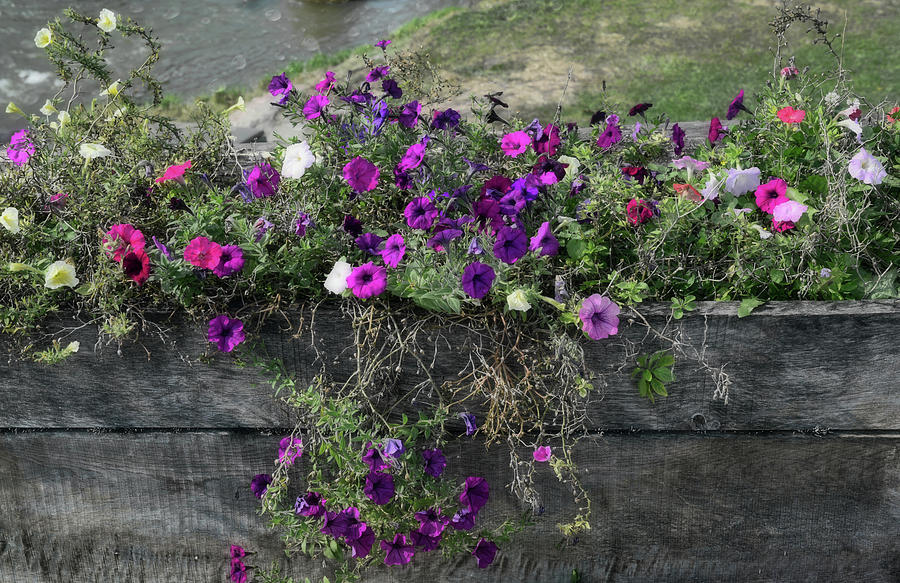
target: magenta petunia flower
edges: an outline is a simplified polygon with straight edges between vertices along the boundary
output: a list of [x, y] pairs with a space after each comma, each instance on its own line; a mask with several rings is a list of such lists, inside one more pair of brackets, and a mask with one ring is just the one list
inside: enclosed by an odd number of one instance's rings
[[881, 162], [864, 148], [860, 148], [860, 151], [851, 158], [848, 167], [848, 171], [852, 177], [866, 184], [873, 185], [877, 185], [882, 183], [887, 174]]
[[529, 239], [526, 233], [523, 229], [512, 228], [504, 226], [499, 231], [493, 250], [495, 256], [505, 263], [512, 264], [525, 255], [529, 244]]
[[277, 462], [283, 463], [287, 466], [291, 466], [298, 459], [302, 457], [303, 453], [303, 442], [301, 437], [284, 436], [280, 441], [278, 451]]
[[377, 42], [376, 42], [374, 46], [378, 48], [386, 49], [385, 48], [393, 41], [389, 40], [381, 40]]
[[285, 72], [279, 75], [273, 76], [268, 86], [268, 90], [273, 97], [280, 98], [278, 103], [282, 105], [287, 102], [293, 89], [292, 83], [287, 76]]
[[468, 508], [462, 507], [451, 519], [449, 525], [456, 530], [468, 531], [475, 527], [475, 513]]
[[584, 300], [579, 311], [579, 316], [583, 324], [583, 329], [593, 340], [599, 340], [618, 333], [619, 317], [620, 307], [608, 298], [597, 294], [593, 294]]
[[140, 286], [149, 279], [150, 271], [150, 261], [149, 257], [143, 248], [140, 248], [126, 253], [123, 257], [122, 262], [123, 272]]
[[247, 580], [246, 565], [238, 558], [232, 558], [231, 563], [230, 578], [233, 583], [247, 583], [248, 579]]
[[378, 66], [369, 71], [365, 79], [369, 83], [371, 84], [385, 77], [390, 70], [390, 66], [384, 65], [382, 66]]
[[781, 233], [787, 230], [795, 228], [794, 222], [788, 221], [780, 221], [776, 220], [773, 215], [772, 220], [772, 229], [774, 232]]
[[742, 88], [729, 105], [726, 116], [726, 120], [730, 120], [737, 116], [740, 111], [744, 111], [750, 113], [743, 104], [744, 91]]
[[270, 197], [275, 194], [280, 182], [280, 174], [268, 163], [266, 162], [255, 166], [246, 176], [246, 182], [252, 194], [256, 198]]
[[309, 517], [315, 517], [324, 516], [326, 511], [325, 506], [326, 500], [320, 493], [311, 491], [297, 498], [294, 509], [296, 514]]
[[800, 71], [796, 67], [792, 66], [787, 66], [782, 68], [780, 72], [781, 76], [787, 80], [790, 80], [800, 75]]
[[480, 568], [486, 568], [494, 561], [498, 548], [494, 542], [481, 538], [477, 544], [472, 554], [476, 557], [478, 566]]
[[710, 122], [708, 133], [708, 140], [713, 144], [718, 140], [719, 140], [724, 132], [724, 127], [720, 121], [718, 117], [713, 117]]
[[316, 84], [314, 88], [316, 92], [321, 93], [326, 93], [330, 91], [334, 86], [336, 81], [335, 74], [331, 71], [327, 71], [325, 74], [325, 78]]
[[322, 116], [326, 107], [331, 103], [329, 98], [325, 95], [318, 94], [310, 96], [303, 108], [303, 112], [306, 119], [310, 120], [318, 118]]
[[217, 276], [221, 278], [229, 276], [239, 272], [243, 269], [245, 263], [242, 248], [236, 245], [224, 245], [222, 249], [221, 255], [217, 266], [213, 269], [213, 273]]
[[685, 132], [680, 128], [679, 124], [675, 123], [672, 128], [672, 141], [674, 145], [674, 156], [681, 156], [682, 153], [685, 146]]
[[191, 241], [184, 250], [184, 260], [193, 266], [205, 269], [215, 269], [218, 265], [222, 255], [222, 247], [218, 244], [202, 236], [198, 236]]
[[375, 164], [364, 158], [357, 156], [343, 167], [343, 176], [346, 181], [355, 192], [367, 192], [376, 188], [379, 177], [379, 171]]
[[516, 131], [504, 135], [501, 141], [501, 148], [506, 156], [515, 157], [525, 152], [532, 141], [530, 136], [525, 131]]
[[442, 474], [447, 464], [446, 458], [440, 449], [437, 448], [433, 449], [426, 449], [421, 453], [424, 460], [424, 472], [432, 477], [437, 478]]
[[482, 477], [467, 477], [465, 483], [463, 491], [459, 497], [460, 503], [467, 508], [473, 513], [477, 514], [482, 507], [486, 504], [489, 498], [490, 487], [486, 479]]
[[216, 344], [220, 351], [225, 352], [230, 352], [245, 340], [245, 335], [243, 331], [243, 322], [239, 319], [234, 319], [230, 318], [226, 315], [220, 315], [210, 320], [208, 328], [208, 340]]
[[806, 111], [802, 110], [796, 110], [792, 107], [788, 106], [779, 110], [776, 114], [781, 121], [787, 124], [801, 123], [804, 120]]
[[381, 540], [380, 545], [382, 549], [386, 552], [386, 556], [383, 562], [387, 565], [406, 565], [411, 561], [415, 553], [415, 547], [408, 543], [406, 536], [402, 534], [395, 534], [393, 541]]
[[790, 199], [786, 196], [787, 184], [783, 179], [777, 178], [771, 180], [765, 184], [760, 185], [755, 192], [756, 203], [759, 209], [766, 213], [771, 214], [776, 206], [788, 201]]
[[378, 472], [370, 472], [367, 476], [363, 491], [365, 495], [377, 505], [383, 505], [388, 503], [393, 498], [395, 491], [395, 487], [392, 475]]
[[416, 512], [414, 516], [420, 525], [417, 531], [430, 537], [436, 537], [442, 534], [445, 528], [449, 522], [449, 518], [442, 516], [439, 509], [431, 508], [424, 511]]
[[653, 211], [650, 205], [645, 200], [632, 198], [626, 206], [626, 214], [629, 224], [636, 225], [642, 224], [650, 220], [653, 216]]
[[435, 219], [439, 216], [440, 212], [428, 197], [418, 197], [409, 202], [404, 211], [408, 226], [414, 229], [427, 230], [431, 227]]
[[634, 116], [639, 114], [642, 115], [650, 108], [652, 107], [652, 103], [640, 103], [630, 108], [628, 115], [630, 116]]
[[267, 491], [268, 486], [272, 481], [272, 476], [268, 474], [259, 474], [254, 476], [251, 482], [251, 491], [256, 497], [261, 499]]
[[13, 164], [20, 167], [26, 164], [36, 151], [34, 144], [28, 137], [28, 131], [23, 129], [11, 135], [10, 145], [6, 150], [6, 154]]
[[121, 261], [125, 254], [131, 251], [144, 250], [145, 246], [145, 239], [141, 231], [137, 229], [131, 224], [126, 223], [113, 225], [104, 237], [101, 244], [108, 254], [116, 261]]
[[405, 171], [417, 168], [423, 162], [426, 146], [422, 143], [415, 143], [409, 147], [397, 166], [398, 170]]
[[381, 237], [373, 233], [366, 233], [356, 238], [355, 242], [360, 249], [365, 252], [372, 255], [381, 255], [381, 251], [380, 247], [383, 241]]
[[618, 124], [618, 116], [611, 114], [606, 119], [607, 125], [605, 129], [598, 138], [597, 145], [606, 150], [622, 140], [622, 134]]
[[551, 448], [548, 446], [540, 446], [535, 449], [533, 453], [533, 459], [538, 462], [546, 462], [550, 459], [552, 455]]
[[395, 234], [388, 237], [385, 243], [384, 248], [381, 252], [382, 259], [386, 265], [392, 268], [397, 268], [400, 262], [404, 257], [406, 249], [405, 242], [403, 236], [399, 234]]
[[351, 557], [354, 558], [361, 559], [367, 557], [370, 552], [375, 540], [375, 535], [373, 530], [366, 524], [357, 537], [346, 541], [351, 548]]
[[229, 553], [231, 558], [240, 558], [246, 555], [244, 548], [238, 545], [230, 545]]
[[183, 176], [187, 170], [191, 168], [192, 164], [191, 160], [187, 160], [186, 162], [180, 165], [172, 165], [167, 168], [162, 177], [155, 178], [155, 182], [159, 183], [171, 180], [175, 180], [182, 184], [184, 183]]
[[542, 223], [534, 237], [530, 240], [529, 250], [537, 252], [540, 249], [539, 256], [554, 256], [558, 254], [559, 248], [559, 242], [550, 230], [550, 225], [548, 221]]
[[488, 293], [496, 277], [494, 270], [489, 266], [476, 261], [467, 266], [463, 271], [462, 280], [462, 288], [465, 293], [471, 297], [477, 299], [481, 299]]
[[558, 148], [561, 142], [559, 135], [559, 128], [553, 124], [547, 124], [543, 129], [540, 137], [532, 140], [532, 146], [535, 152], [549, 156], [555, 156]]
[[373, 262], [369, 262], [359, 267], [355, 268], [347, 279], [347, 285], [355, 296], [361, 299], [365, 299], [379, 295], [386, 290], [387, 281], [386, 270], [380, 266], [376, 266]]

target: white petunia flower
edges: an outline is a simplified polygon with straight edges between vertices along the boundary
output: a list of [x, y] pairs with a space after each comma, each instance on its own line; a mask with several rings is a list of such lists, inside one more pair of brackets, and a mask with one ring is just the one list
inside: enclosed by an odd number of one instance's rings
[[45, 287], [52, 289], [56, 289], [62, 287], [75, 287], [79, 281], [75, 274], [75, 267], [68, 262], [60, 260], [53, 263], [49, 266], [45, 272]]
[[335, 264], [333, 268], [326, 278], [324, 286], [330, 292], [338, 295], [344, 292], [348, 288], [347, 279], [352, 272], [352, 268], [350, 264], [344, 261], [339, 260]]
[[507, 298], [508, 307], [510, 310], [525, 311], [531, 308], [531, 304], [528, 301], [528, 296], [525, 291], [521, 289], [517, 289], [508, 295]]
[[9, 231], [14, 234], [19, 233], [21, 229], [19, 222], [19, 213], [17, 209], [13, 207], [7, 207], [0, 216], [0, 224]]
[[52, 40], [52, 31], [48, 28], [45, 27], [40, 29], [36, 34], [34, 38], [35, 45], [39, 48], [44, 48], [51, 44]]
[[117, 25], [116, 15], [110, 9], [102, 9], [100, 12], [97, 24], [98, 28], [107, 33], [109, 33], [115, 30]]
[[96, 158], [106, 157], [112, 155], [111, 151], [103, 145], [95, 143], [85, 143], [80, 146], [79, 151], [80, 155], [86, 159], [89, 160]]
[[313, 165], [316, 159], [309, 146], [305, 140], [299, 143], [292, 144], [285, 149], [284, 160], [281, 174], [283, 178], [289, 178], [298, 179], [302, 177], [307, 169]]

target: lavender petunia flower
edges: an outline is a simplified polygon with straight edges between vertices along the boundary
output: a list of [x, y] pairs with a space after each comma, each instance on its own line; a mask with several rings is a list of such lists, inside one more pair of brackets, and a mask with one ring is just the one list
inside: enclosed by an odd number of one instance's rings
[[550, 225], [548, 221], [544, 221], [541, 225], [534, 237], [530, 240], [529, 250], [537, 252], [540, 249], [539, 256], [553, 256], [557, 255], [559, 248], [559, 242], [550, 230]]
[[373, 262], [369, 262], [359, 267], [355, 268], [347, 279], [347, 284], [354, 296], [360, 299], [365, 299], [379, 295], [385, 291], [387, 284], [387, 275], [384, 267], [376, 266]]
[[274, 224], [266, 219], [265, 217], [260, 217], [254, 224], [254, 228], [256, 232], [254, 238], [255, 242], [259, 242], [265, 235], [268, 231], [274, 227]]
[[373, 233], [365, 233], [355, 239], [355, 242], [361, 250], [371, 255], [381, 255], [380, 247], [383, 241], [381, 237]]
[[554, 298], [557, 302], [563, 303], [569, 299], [569, 294], [566, 288], [565, 282], [561, 276], [557, 275], [555, 279], [554, 286], [555, 293]]
[[287, 77], [286, 72], [279, 75], [273, 76], [268, 86], [268, 90], [273, 97], [280, 97], [278, 103], [281, 105], [285, 104], [289, 98], [293, 88], [292, 82]]
[[440, 510], [434, 508], [430, 508], [424, 511], [416, 512], [414, 516], [420, 525], [418, 531], [423, 534], [430, 537], [436, 537], [442, 534], [449, 521], [447, 517], [441, 515]]
[[[471, 297], [476, 299], [480, 299], [486, 296], [490, 289], [494, 281], [496, 276], [493, 268], [489, 266], [476, 261], [468, 265], [463, 271], [461, 284], [464, 292]], [[473, 424], [475, 416], [471, 416]]]
[[311, 491], [297, 498], [294, 509], [296, 514], [309, 517], [315, 517], [324, 516], [326, 511], [325, 504], [326, 500], [320, 493]]
[[404, 238], [399, 234], [394, 234], [387, 238], [385, 242], [384, 249], [380, 252], [385, 265], [393, 268], [397, 268], [400, 262], [404, 257], [406, 249]]
[[286, 436], [280, 440], [279, 444], [277, 462], [290, 466], [303, 455], [303, 443], [302, 438], [298, 437]]
[[404, 211], [408, 226], [414, 229], [426, 230], [430, 228], [440, 213], [429, 198], [425, 197], [417, 197], [410, 202], [406, 207]]
[[493, 250], [496, 257], [505, 263], [509, 264], [513, 264], [526, 254], [529, 242], [528, 237], [524, 230], [507, 227], [502, 227], [499, 232]]
[[216, 344], [220, 351], [225, 352], [230, 352], [246, 339], [243, 330], [243, 322], [239, 319], [234, 319], [230, 318], [226, 315], [220, 315], [210, 320], [208, 328], [208, 340]]
[[484, 164], [476, 162], [471, 161], [464, 157], [462, 157], [463, 161], [469, 166], [471, 175], [479, 172], [490, 171], [490, 167]]
[[490, 487], [486, 479], [481, 477], [467, 477], [465, 483], [463, 491], [459, 497], [460, 503], [466, 508], [477, 514], [480, 510], [487, 502], [489, 498]]
[[395, 534], [393, 541], [381, 540], [380, 545], [382, 549], [386, 552], [386, 556], [383, 562], [387, 565], [407, 565], [412, 559], [415, 552], [415, 547], [407, 542], [406, 536], [402, 534]]
[[395, 491], [395, 487], [392, 474], [370, 472], [367, 476], [363, 491], [368, 498], [378, 505], [383, 505], [388, 503], [393, 498]]
[[384, 454], [390, 457], [396, 458], [402, 455], [406, 451], [403, 442], [399, 439], [390, 438], [385, 441], [384, 448]]
[[244, 260], [242, 247], [235, 245], [226, 245], [221, 247], [221, 255], [218, 265], [213, 269], [213, 273], [217, 276], [221, 278], [229, 276], [239, 272], [243, 269], [245, 261]]
[[619, 321], [618, 316], [620, 309], [618, 305], [608, 298], [594, 293], [583, 301], [579, 316], [583, 324], [583, 329], [593, 340], [600, 340], [617, 333]]
[[351, 548], [351, 557], [359, 559], [365, 558], [370, 552], [375, 540], [375, 535], [373, 530], [367, 525], [365, 525], [358, 537], [346, 541]]
[[475, 525], [475, 513], [468, 508], [462, 507], [451, 519], [449, 525], [456, 530], [470, 531]]
[[702, 171], [709, 167], [710, 163], [708, 162], [697, 160], [689, 156], [685, 156], [681, 158], [673, 160], [672, 163], [675, 168], [687, 170], [688, 181], [692, 180], [694, 171]]
[[259, 474], [254, 476], [251, 482], [251, 491], [257, 498], [261, 499], [267, 491], [268, 486], [272, 481], [272, 476], [267, 474]]
[[441, 450], [437, 448], [423, 450], [422, 454], [424, 461], [424, 469], [425, 473], [437, 479], [443, 472], [447, 465], [447, 461]]
[[477, 429], [476, 419], [475, 415], [466, 412], [464, 413], [459, 413], [459, 417], [463, 419], [466, 427], [466, 435], [470, 436], [474, 434]]
[[808, 209], [808, 206], [792, 200], [788, 200], [775, 206], [773, 210], [773, 219], [777, 222], [785, 222], [796, 223]]
[[484, 251], [480, 244], [477, 236], [474, 236], [470, 242], [467, 253], [471, 255], [480, 255], [484, 253]]
[[740, 196], [749, 192], [755, 191], [760, 185], [760, 169], [756, 167], [752, 167], [745, 170], [728, 169], [728, 176], [725, 181], [725, 190], [735, 196]]
[[674, 145], [674, 152], [675, 156], [680, 156], [682, 153], [685, 146], [685, 132], [680, 128], [679, 124], [675, 123], [672, 128], [672, 141]]
[[879, 160], [863, 148], [860, 148], [860, 151], [852, 157], [848, 166], [848, 171], [852, 177], [866, 184], [873, 185], [878, 185], [882, 183], [887, 174], [883, 166]]
[[481, 538], [477, 544], [472, 554], [476, 557], [478, 566], [480, 568], [487, 568], [493, 561], [499, 548], [494, 542]]

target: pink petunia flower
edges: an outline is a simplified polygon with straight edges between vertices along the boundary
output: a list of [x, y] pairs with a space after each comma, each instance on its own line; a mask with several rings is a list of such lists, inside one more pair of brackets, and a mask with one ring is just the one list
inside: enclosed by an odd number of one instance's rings
[[145, 240], [143, 234], [132, 225], [127, 223], [113, 225], [102, 240], [102, 245], [106, 251], [115, 261], [120, 262], [126, 253], [130, 251], [144, 250], [145, 246]]
[[755, 192], [756, 203], [759, 209], [768, 214], [772, 214], [775, 207], [790, 200], [786, 195], [787, 187], [787, 183], [782, 179], [776, 178], [758, 187]]
[[205, 237], [200, 236], [193, 239], [187, 246], [184, 251], [184, 260], [190, 264], [196, 267], [213, 270], [218, 266], [223, 252], [221, 245], [211, 241]]
[[155, 182], [159, 183], [171, 180], [174, 180], [184, 185], [183, 175], [185, 174], [186, 170], [191, 168], [192, 164], [191, 160], [187, 160], [186, 162], [180, 165], [173, 165], [168, 167], [162, 177], [156, 178]]
[[533, 459], [538, 462], [547, 462], [552, 456], [551, 448], [548, 446], [540, 446], [535, 449], [533, 453]]
[[787, 124], [801, 123], [805, 117], [805, 110], [796, 110], [789, 106], [778, 111], [776, 115], [783, 122]]
[[532, 142], [531, 138], [525, 131], [516, 131], [504, 135], [501, 141], [501, 148], [506, 156], [515, 157], [525, 152]]

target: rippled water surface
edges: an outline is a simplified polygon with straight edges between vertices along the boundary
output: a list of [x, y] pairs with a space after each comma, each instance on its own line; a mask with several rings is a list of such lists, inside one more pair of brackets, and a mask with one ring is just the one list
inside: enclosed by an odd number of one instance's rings
[[[288, 62], [379, 40], [407, 21], [442, 7], [463, 4], [463, 0], [349, 0], [345, 2], [306, 2], [299, 0], [65, 0], [0, 0], [0, 105], [12, 101], [30, 113], [35, 112], [54, 91], [55, 78], [42, 50], [34, 47], [34, 34], [50, 20], [60, 15], [66, 6], [75, 6], [83, 15], [97, 15], [102, 8], [108, 8], [118, 14], [130, 16], [153, 30], [163, 43], [162, 57], [155, 70], [168, 92], [191, 95], [209, 92], [226, 85], [255, 85], [265, 76], [278, 72]], [[141, 48], [118, 37], [119, 48], [112, 53], [112, 65], [122, 70], [143, 60]], [[0, 131], [21, 126], [21, 121], [0, 113]]]

